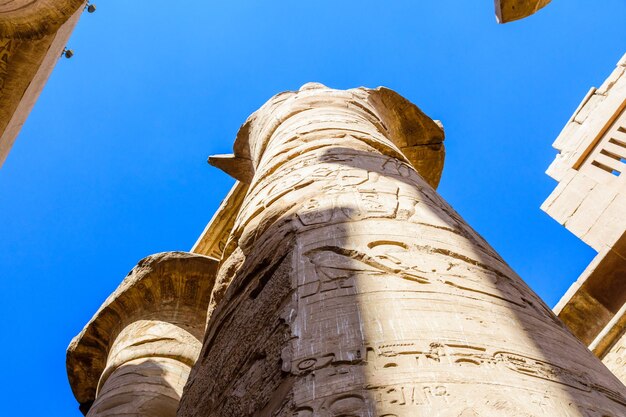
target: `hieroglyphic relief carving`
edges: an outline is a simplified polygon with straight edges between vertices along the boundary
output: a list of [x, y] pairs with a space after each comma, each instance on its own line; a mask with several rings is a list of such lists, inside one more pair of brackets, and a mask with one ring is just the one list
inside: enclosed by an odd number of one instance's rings
[[200, 359], [194, 368], [181, 402], [179, 417], [247, 415], [281, 417], [338, 416], [533, 417], [626, 416], [624, 388], [554, 317], [552, 313], [475, 231], [437, 194], [402, 153], [408, 141], [397, 132], [426, 135], [435, 125], [431, 120], [386, 90], [333, 90], [316, 84], [274, 97], [250, 118], [235, 145], [235, 158], [252, 160], [254, 174], [225, 249], [209, 309], [211, 314]]
[[0, 166], [3, 164], [21, 128], [63, 51], [67, 41], [80, 16], [87, 0], [0, 0]]

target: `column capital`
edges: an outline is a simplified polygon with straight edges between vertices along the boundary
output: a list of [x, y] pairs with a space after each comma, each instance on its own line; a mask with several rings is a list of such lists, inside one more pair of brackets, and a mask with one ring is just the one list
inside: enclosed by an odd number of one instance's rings
[[[128, 346], [114, 346], [117, 338], [128, 327], [138, 322], [149, 321], [160, 327], [179, 327], [185, 338], [192, 338], [198, 345], [198, 349], [189, 349], [186, 343], [182, 343], [179, 350], [175, 345], [178, 340], [165, 340], [169, 357], [176, 355], [176, 359], [191, 366], [196, 359], [205, 328], [207, 307], [214, 282], [218, 261], [212, 258], [184, 252], [166, 252], [149, 256], [141, 260], [128, 274], [117, 289], [109, 296], [83, 330], [73, 339], [68, 348], [66, 366], [71, 387], [84, 413], [94, 401], [104, 373], [108, 374], [125, 361], [137, 359], [138, 352], [128, 351]], [[152, 346], [148, 348], [154, 356], [159, 356], [160, 352]], [[157, 342], [157, 340], [141, 340], [142, 344]], [[120, 355], [119, 349], [127, 349], [125, 355]], [[112, 356], [116, 364], [110, 364]]]
[[[398, 149], [428, 183], [434, 187], [438, 185], [443, 168], [445, 153], [443, 142], [445, 136], [441, 123], [430, 118], [415, 105], [394, 91], [385, 87], [380, 87], [373, 89], [361, 87], [347, 90], [336, 90], [319, 83], [306, 83], [299, 90], [280, 93], [273, 97], [247, 119], [238, 132], [235, 142], [233, 155], [217, 155], [209, 158], [209, 163], [223, 170], [244, 183], [249, 183], [266, 146], [277, 128], [294, 116], [306, 111], [318, 109], [322, 103], [325, 108], [335, 107], [353, 112], [373, 125], [381, 135], [391, 140]], [[251, 136], [255, 138], [254, 143], [250, 141]]]

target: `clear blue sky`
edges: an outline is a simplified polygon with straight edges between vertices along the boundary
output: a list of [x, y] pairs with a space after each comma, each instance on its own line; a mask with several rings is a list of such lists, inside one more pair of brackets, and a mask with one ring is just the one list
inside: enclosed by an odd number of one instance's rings
[[431, 117], [442, 120], [446, 129], [447, 160], [439, 192], [480, 232], [551, 307], [594, 257], [593, 251], [538, 209], [556, 184], [543, 173], [556, 154], [550, 146], [590, 87], [602, 83], [626, 50], [626, 3], [622, 0], [557, 0], [532, 18], [502, 26], [495, 23], [492, 0], [361, 0], [184, 2], [109, 0], [99, 2], [96, 14], [83, 16], [69, 43], [76, 55], [70, 60], [61, 59], [0, 173], [0, 317], [1, 397], [4, 416], [80, 416], [65, 375], [65, 348], [138, 260], [157, 251], [189, 250], [234, 181], [205, 163], [208, 154], [229, 153], [239, 124], [272, 95], [315, 80], [335, 88], [388, 85], [418, 105]]

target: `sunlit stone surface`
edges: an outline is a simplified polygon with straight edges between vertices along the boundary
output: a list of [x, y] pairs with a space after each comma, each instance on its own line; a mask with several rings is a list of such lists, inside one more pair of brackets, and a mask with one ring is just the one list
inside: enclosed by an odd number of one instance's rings
[[[249, 185], [223, 253], [208, 311], [209, 320], [202, 350], [181, 399], [178, 417], [223, 416], [311, 416], [556, 417], [620, 417], [626, 415], [625, 387], [557, 320], [553, 313], [433, 189], [443, 164], [442, 132], [439, 126], [403, 98], [388, 89], [335, 91], [319, 84], [306, 84], [300, 91], [278, 94], [247, 120], [236, 139], [234, 155], [213, 157], [210, 161]], [[411, 158], [402, 151], [409, 147], [416, 152]], [[439, 149], [419, 152], [437, 143]]]
[[206, 312], [218, 261], [207, 257], [181, 252], [170, 252], [153, 255], [142, 260], [129, 274], [118, 288], [105, 302], [85, 328], [70, 344], [67, 355], [67, 368], [71, 386], [83, 412], [89, 417], [135, 416], [140, 417], [174, 417], [188, 374], [199, 353], [206, 320]]

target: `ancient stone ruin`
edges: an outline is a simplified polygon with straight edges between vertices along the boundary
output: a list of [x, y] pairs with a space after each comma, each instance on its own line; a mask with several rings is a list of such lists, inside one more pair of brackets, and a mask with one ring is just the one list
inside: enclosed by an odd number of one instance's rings
[[625, 387], [562, 323], [497, 254], [435, 191], [443, 165], [443, 128], [398, 94], [386, 88], [335, 90], [311, 82], [298, 91], [278, 94], [247, 119], [234, 142], [234, 154], [211, 157], [210, 161], [239, 180], [194, 249], [201, 254], [163, 254], [141, 261], [68, 349], [68, 368], [72, 388], [88, 417], [128, 415], [170, 417], [231, 416], [371, 416], [508, 417], [563, 416], [620, 417], [626, 415]]
[[[238, 180], [190, 252], [159, 253], [141, 260], [71, 343], [67, 353], [68, 377], [81, 410], [86, 416], [198, 417], [202, 416], [377, 417], [429, 416], [436, 417], [626, 417], [626, 389], [615, 376], [626, 382], [626, 176], [626, 62], [623, 58], [605, 83], [587, 95], [553, 146], [560, 152], [547, 173], [560, 183], [541, 208], [599, 253], [554, 309], [557, 317], [435, 191], [444, 165], [443, 128], [398, 94], [385, 88], [337, 91], [315, 83], [273, 97], [243, 125], [235, 141], [234, 154], [212, 156], [209, 162]], [[90, 11], [86, 0], [0, 0], [0, 167], [60, 56], [67, 56], [66, 44], [84, 9]], [[524, 18], [548, 5], [551, 0], [494, 0], [496, 16], [500, 24]]]
[[626, 79], [626, 56], [624, 56], [605, 82], [598, 88], [591, 89], [553, 145], [560, 152], [548, 170], [548, 174], [560, 183], [543, 205], [543, 210], [599, 253], [562, 298], [555, 308], [555, 312], [574, 334], [590, 348], [622, 381], [626, 382], [626, 177]]

